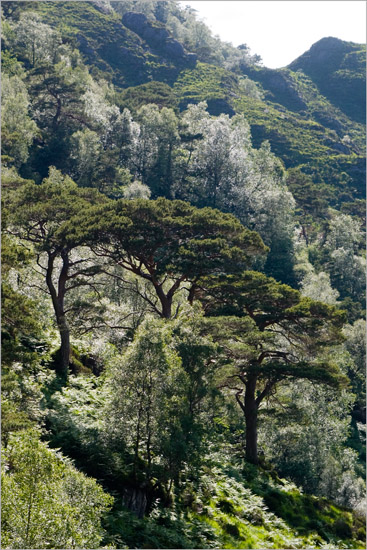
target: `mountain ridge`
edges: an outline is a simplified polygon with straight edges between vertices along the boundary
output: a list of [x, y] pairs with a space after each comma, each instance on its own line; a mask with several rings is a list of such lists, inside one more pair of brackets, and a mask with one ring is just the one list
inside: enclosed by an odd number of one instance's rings
[[[356, 43], [344, 41], [334, 37], [325, 37], [313, 44], [310, 49], [287, 66], [293, 70], [301, 70], [312, 78], [324, 95], [333, 103], [342, 110], [350, 117], [357, 122], [364, 123], [366, 117], [365, 98], [366, 79], [365, 74], [365, 46]], [[353, 98], [349, 97], [353, 91]]]

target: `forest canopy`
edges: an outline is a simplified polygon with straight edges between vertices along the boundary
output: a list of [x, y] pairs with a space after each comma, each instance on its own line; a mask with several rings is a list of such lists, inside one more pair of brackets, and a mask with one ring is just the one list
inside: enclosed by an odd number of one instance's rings
[[[182, 8], [173, 0], [98, 2], [2, 2], [2, 532], [4, 548], [364, 548], [365, 462], [364, 174], [364, 126], [342, 92], [335, 93], [347, 79], [350, 95], [361, 108], [361, 45], [325, 38], [287, 68], [270, 71], [245, 44], [237, 48], [216, 38], [191, 7]], [[333, 61], [327, 72], [336, 89], [330, 90], [313, 56], [320, 47]]]

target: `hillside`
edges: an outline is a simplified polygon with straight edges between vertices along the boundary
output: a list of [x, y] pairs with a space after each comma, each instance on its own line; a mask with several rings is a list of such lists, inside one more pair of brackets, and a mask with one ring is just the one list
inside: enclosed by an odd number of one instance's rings
[[98, 0], [94, 2], [2, 1], [2, 503], [2, 538], [4, 548], [365, 548], [365, 251], [365, 205], [364, 46], [328, 37], [319, 41], [286, 68], [274, 70], [262, 66], [259, 57], [244, 46], [236, 48], [215, 38], [190, 8], [181, 9], [175, 0]]
[[321, 93], [333, 104], [341, 110], [351, 119], [364, 125], [366, 116], [365, 101], [365, 89], [366, 85], [365, 74], [365, 57], [366, 53], [365, 46], [330, 37], [324, 38], [313, 45], [310, 50], [291, 63], [289, 68], [295, 71], [300, 70], [310, 77], [318, 87]]
[[273, 151], [283, 160], [287, 168], [300, 166], [303, 172], [312, 175], [315, 184], [326, 183], [334, 193], [336, 206], [341, 206], [339, 196], [346, 202], [364, 198], [365, 178], [365, 73], [364, 68], [365, 46], [347, 43], [337, 39], [323, 39], [285, 69], [273, 70], [239, 61], [232, 71], [200, 60], [200, 51], [188, 51], [173, 35], [158, 18], [148, 20], [147, 15], [124, 11], [122, 16], [103, 5], [67, 2], [59, 2], [57, 11], [48, 2], [38, 2], [35, 6], [29, 5], [29, 9], [37, 9], [46, 23], [62, 30], [64, 36], [79, 48], [92, 72], [112, 81], [117, 88], [129, 88], [128, 92], [122, 94], [121, 106], [133, 107], [128, 97], [133, 96], [135, 109], [149, 100], [159, 104], [184, 109], [188, 103], [207, 101], [209, 111], [212, 115], [243, 113], [249, 122], [255, 147], [259, 147], [263, 140], [269, 140]]

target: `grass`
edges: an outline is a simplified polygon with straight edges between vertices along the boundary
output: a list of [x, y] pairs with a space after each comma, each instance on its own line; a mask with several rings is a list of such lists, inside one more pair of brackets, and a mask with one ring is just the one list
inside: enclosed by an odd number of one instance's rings
[[181, 110], [185, 109], [189, 103], [197, 103], [201, 101], [227, 100], [231, 91], [238, 86], [237, 78], [226, 70], [216, 66], [198, 62], [194, 69], [188, 69], [181, 72], [173, 86], [174, 91], [179, 101], [179, 105]]

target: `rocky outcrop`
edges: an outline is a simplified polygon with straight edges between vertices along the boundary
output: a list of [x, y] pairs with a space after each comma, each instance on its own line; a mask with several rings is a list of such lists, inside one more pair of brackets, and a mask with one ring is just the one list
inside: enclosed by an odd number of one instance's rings
[[141, 13], [131, 12], [126, 12], [122, 18], [122, 22], [127, 28], [135, 33], [146, 42], [148, 46], [175, 63], [183, 63], [188, 66], [195, 66], [197, 58], [196, 54], [186, 52], [182, 44], [171, 36], [168, 30], [156, 22], [149, 21], [145, 15]]
[[226, 99], [219, 98], [217, 99], [208, 99], [207, 101], [207, 105], [208, 105], [207, 109], [210, 114], [214, 116], [218, 116], [221, 114], [227, 114], [231, 117], [235, 115], [236, 114], [234, 110], [230, 105]]
[[244, 70], [247, 75], [256, 81], [260, 82], [263, 87], [266, 91], [267, 97], [270, 100], [285, 106], [288, 109], [294, 111], [300, 111], [305, 110], [307, 106], [289, 70], [285, 69], [253, 68], [244, 67]]
[[142, 13], [128, 12], [123, 15], [122, 19], [122, 23], [128, 28], [137, 34], [147, 42], [151, 45], [157, 46], [169, 38], [170, 34], [167, 29], [158, 25], [148, 21], [147, 17]]
[[93, 0], [93, 3], [96, 8], [100, 11], [105, 14], [109, 14], [113, 12], [113, 9], [110, 4], [108, 0]]

